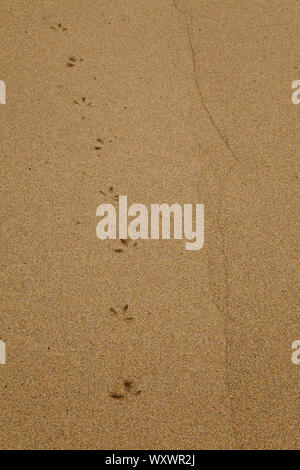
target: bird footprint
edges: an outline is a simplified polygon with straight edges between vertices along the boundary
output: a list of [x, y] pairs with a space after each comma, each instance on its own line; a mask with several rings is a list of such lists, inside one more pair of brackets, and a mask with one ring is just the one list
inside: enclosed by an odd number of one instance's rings
[[58, 23], [56, 26], [56, 27], [51, 25], [50, 28], [51, 29], [55, 30], [56, 31], [63, 31], [63, 32], [67, 31], [67, 28], [62, 25], [62, 23]]
[[104, 140], [100, 138], [97, 138], [97, 143], [94, 147], [94, 148], [96, 151], [100, 151], [102, 149], [102, 145], [100, 144], [104, 144]]
[[[114, 189], [111, 185], [108, 190], [108, 192], [105, 192], [101, 190], [99, 191], [100, 193], [101, 194], [106, 197], [113, 198], [114, 200], [118, 200], [119, 195], [114, 192]], [[97, 141], [99, 142], [98, 138]], [[95, 149], [97, 150], [96, 146]]]
[[115, 249], [115, 252], [118, 253], [122, 253], [130, 247], [135, 247], [137, 246], [137, 242], [133, 240], [129, 239], [120, 239], [120, 244], [121, 242], [122, 247], [118, 248]]
[[133, 317], [129, 315], [128, 310], [129, 305], [127, 303], [126, 305], [119, 307], [116, 308], [112, 307], [110, 309], [111, 314], [112, 314], [117, 318], [120, 320], [128, 321], [132, 321], [133, 319]]
[[122, 384], [123, 385], [118, 387], [118, 391], [110, 393], [111, 398], [116, 399], [123, 399], [127, 397], [128, 395], [137, 396], [141, 393], [141, 390], [139, 390], [134, 382], [134, 381], [128, 379], [124, 379]]
[[[74, 56], [70, 56], [72, 57], [69, 57], [67, 64], [68, 67], [74, 67], [76, 65], [77, 61], [75, 57]], [[80, 62], [84, 61], [83, 60], [82, 57], [79, 61]]]
[[81, 105], [86, 106], [90, 106], [88, 107], [92, 106], [92, 103], [91, 102], [87, 102], [85, 97], [82, 97], [80, 101], [79, 99], [79, 103], [78, 101], [74, 101], [75, 104], [81, 106]]

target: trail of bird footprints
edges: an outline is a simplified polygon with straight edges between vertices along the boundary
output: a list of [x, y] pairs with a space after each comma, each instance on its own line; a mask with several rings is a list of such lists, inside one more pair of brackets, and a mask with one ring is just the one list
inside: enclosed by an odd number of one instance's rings
[[[114, 391], [110, 392], [110, 397], [115, 400], [121, 400], [125, 399], [129, 396], [138, 396], [141, 392], [132, 380], [126, 379]], [[129, 323], [135, 319], [130, 313], [128, 304], [110, 308], [110, 314], [117, 319]], [[138, 242], [127, 239], [122, 239], [117, 241], [119, 241], [120, 247], [114, 249], [115, 253], [122, 253], [132, 247], [136, 247]], [[88, 108], [93, 106], [92, 102], [84, 96], [72, 102], [80, 109]], [[107, 191], [99, 191], [104, 197], [109, 199], [118, 200], [119, 195], [115, 193], [114, 189], [111, 185]], [[103, 149], [104, 139], [97, 136], [93, 149], [97, 154], [97, 156], [101, 156], [101, 150]], [[72, 68], [78, 65], [78, 63], [83, 62], [82, 58], [78, 59], [74, 56], [70, 56], [67, 62], [66, 66]], [[62, 23], [60, 23], [55, 26], [50, 26], [50, 28], [56, 31], [67, 31], [67, 28], [62, 25]], [[108, 143], [112, 143], [111, 139]]]
[[141, 391], [137, 387], [135, 383], [131, 380], [127, 379], [123, 381], [122, 386], [118, 387], [118, 391], [110, 392], [110, 397], [116, 400], [121, 400], [131, 395], [136, 396], [140, 395]]

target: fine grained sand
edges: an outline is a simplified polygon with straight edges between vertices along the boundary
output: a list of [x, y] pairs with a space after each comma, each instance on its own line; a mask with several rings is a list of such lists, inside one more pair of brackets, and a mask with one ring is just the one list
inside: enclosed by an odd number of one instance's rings
[[[295, 0], [213, 0], [131, 0], [47, 0], [43, 1], [7, 0], [0, 6], [0, 79], [7, 83], [7, 105], [1, 105], [1, 296], [0, 337], [7, 346], [7, 364], [0, 366], [0, 448], [5, 449], [207, 449], [270, 449], [299, 448], [299, 368], [291, 363], [291, 343], [299, 337], [299, 310], [296, 292], [296, 244], [299, 217], [296, 201], [296, 158], [299, 153], [299, 107], [291, 104], [291, 82], [300, 78], [299, 59], [300, 4]], [[102, 201], [114, 202], [117, 194], [127, 195], [130, 203], [205, 203], [205, 246], [201, 251], [185, 252], [183, 241], [141, 241], [122, 246], [119, 241], [99, 241], [96, 236], [96, 208]]]

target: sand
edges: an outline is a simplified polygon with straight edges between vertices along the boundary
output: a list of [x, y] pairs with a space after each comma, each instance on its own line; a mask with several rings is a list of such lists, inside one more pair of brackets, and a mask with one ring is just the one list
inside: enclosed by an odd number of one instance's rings
[[[0, 5], [0, 78], [7, 86], [6, 105], [0, 105], [1, 123], [1, 282], [0, 339], [6, 343], [7, 362], [0, 366], [0, 449], [299, 449], [299, 367], [291, 363], [291, 343], [300, 337], [296, 246], [299, 221], [296, 166], [299, 149], [299, 107], [291, 103], [291, 83], [300, 78], [299, 41], [300, 6], [298, 0], [180, 0], [62, 0], [7, 0]], [[103, 202], [113, 202], [118, 194], [127, 195], [130, 203], [205, 204], [205, 242], [202, 251], [185, 251], [183, 240], [141, 240], [122, 245], [119, 240], [100, 241], [96, 236], [96, 207]]]

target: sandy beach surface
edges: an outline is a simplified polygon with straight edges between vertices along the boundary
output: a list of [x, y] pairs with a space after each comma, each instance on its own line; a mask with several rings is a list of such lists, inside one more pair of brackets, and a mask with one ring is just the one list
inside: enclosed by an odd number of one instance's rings
[[[0, 79], [6, 82], [6, 105], [0, 105], [1, 294], [0, 307], [0, 339], [6, 343], [7, 363], [0, 366], [0, 449], [299, 449], [299, 366], [293, 364], [291, 344], [299, 338], [299, 297], [297, 291], [299, 208], [296, 197], [300, 141], [300, 107], [291, 103], [291, 83], [300, 78], [300, 3], [296, 0], [102, 0], [7, 0], [0, 5]], [[183, 240], [140, 240], [123, 244], [118, 240], [100, 241], [96, 236], [96, 209], [102, 202], [115, 203], [118, 195], [127, 195], [129, 203], [205, 204], [205, 244], [200, 251], [185, 251]]]

